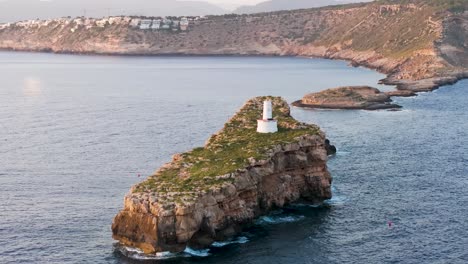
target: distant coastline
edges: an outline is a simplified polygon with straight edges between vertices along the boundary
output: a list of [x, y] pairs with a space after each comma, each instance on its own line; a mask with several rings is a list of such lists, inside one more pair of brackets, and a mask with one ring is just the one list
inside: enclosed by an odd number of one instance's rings
[[42, 21], [27, 21], [0, 25], [0, 51], [45, 52], [63, 54], [117, 56], [217, 56], [252, 57], [285, 56], [329, 59], [349, 61], [352, 66], [369, 68], [388, 75], [380, 84], [396, 86], [398, 91], [390, 96], [409, 96], [419, 92], [430, 91], [468, 77], [468, 50], [464, 43], [468, 37], [468, 12], [465, 6], [458, 7], [456, 13], [451, 6], [426, 3], [420, 0], [413, 0], [394, 4], [378, 3], [354, 4], [340, 6], [245, 15], [233, 15], [181, 18], [113, 17], [99, 19], [83, 18], [65, 18]]

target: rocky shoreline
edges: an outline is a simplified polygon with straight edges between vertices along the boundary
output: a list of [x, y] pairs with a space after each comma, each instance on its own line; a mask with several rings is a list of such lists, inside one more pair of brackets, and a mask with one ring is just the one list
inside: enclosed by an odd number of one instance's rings
[[395, 85], [397, 90], [398, 91], [392, 92], [391, 96], [410, 96], [415, 95], [419, 92], [428, 92], [433, 91], [443, 86], [448, 85], [452, 85], [456, 83], [461, 80], [468, 78], [468, 71], [462, 72], [458, 70], [451, 73], [447, 73], [447, 76], [429, 78], [420, 80], [398, 80], [391, 77], [381, 80], [380, 84], [391, 85]]
[[414, 78], [403, 79], [399, 77], [400, 72], [393, 67], [386, 67], [379, 64], [376, 64], [366, 60], [358, 60], [354, 57], [359, 57], [359, 54], [349, 55], [351, 56], [345, 56], [333, 54], [334, 55], [318, 56], [313, 56], [313, 58], [320, 58], [327, 59], [348, 61], [351, 66], [368, 68], [387, 75], [387, 77], [379, 81], [379, 84], [391, 86], [395, 86], [396, 91], [387, 92], [385, 93], [391, 97], [408, 97], [417, 96], [417, 93], [424, 92], [430, 92], [438, 89], [443, 86], [455, 84], [460, 81], [468, 78], [468, 59], [465, 61], [467, 66], [460, 68], [444, 69], [444, 73], [434, 76], [430, 76], [420, 79], [416, 77]]
[[[163, 166], [153, 175], [143, 182], [134, 186], [124, 200], [124, 209], [115, 217], [112, 227], [113, 237], [123, 245], [140, 248], [146, 253], [167, 252], [182, 252], [188, 245], [192, 248], [206, 248], [216, 241], [223, 241], [237, 234], [243, 227], [262, 215], [267, 214], [272, 210], [297, 201], [312, 203], [318, 203], [331, 198], [331, 186], [332, 178], [327, 168], [328, 154], [332, 154], [336, 151], [317, 126], [297, 122], [290, 115], [290, 109], [285, 101], [276, 97], [258, 97], [248, 101], [236, 115], [227, 123], [221, 131], [211, 137], [203, 148], [199, 148], [187, 153], [175, 155], [173, 161]], [[258, 134], [255, 129], [257, 118], [262, 114], [262, 102], [266, 99], [273, 100], [274, 116], [278, 121], [279, 132], [272, 134]]]

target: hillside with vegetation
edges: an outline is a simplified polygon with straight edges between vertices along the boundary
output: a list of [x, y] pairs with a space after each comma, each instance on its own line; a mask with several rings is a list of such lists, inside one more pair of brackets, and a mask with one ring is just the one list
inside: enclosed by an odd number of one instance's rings
[[[304, 124], [297, 121], [290, 116], [290, 110], [288, 104], [279, 97], [258, 97], [247, 102], [236, 115], [225, 124], [223, 129], [209, 138], [204, 147], [196, 148], [189, 152], [174, 156], [172, 162], [164, 166], [146, 180], [133, 188], [133, 192], [159, 192], [159, 199], [167, 199], [172, 202], [177, 201], [182, 202], [183, 199], [194, 199], [200, 191], [206, 191], [215, 186], [235, 180], [228, 175], [244, 168], [257, 161], [265, 160], [269, 157], [275, 147], [280, 144], [291, 144], [299, 141], [301, 136], [312, 135], [321, 135], [318, 126]], [[263, 101], [271, 99], [274, 106], [273, 116], [278, 120], [278, 132], [271, 134], [256, 133], [257, 121], [261, 117]], [[179, 197], [172, 195], [166, 195], [170, 193], [178, 193]]]
[[[245, 15], [228, 15], [191, 18], [187, 30], [141, 29], [132, 25], [133, 21], [146, 18], [127, 17], [98, 19], [68, 18], [46, 21], [29, 21], [5, 25], [0, 25], [0, 49], [17, 50], [46, 51], [66, 53], [127, 54], [152, 55], [173, 54], [208, 55], [257, 55], [306, 56], [350, 60], [354, 66], [360, 65], [376, 69], [389, 75], [385, 82], [391, 84], [398, 84], [401, 89], [430, 90], [442, 84], [452, 82], [467, 76], [468, 55], [468, 17], [467, 0], [432, 0], [428, 1], [416, 0], [383, 0], [370, 3], [352, 4], [348, 5]], [[171, 18], [175, 21], [181, 18]]]

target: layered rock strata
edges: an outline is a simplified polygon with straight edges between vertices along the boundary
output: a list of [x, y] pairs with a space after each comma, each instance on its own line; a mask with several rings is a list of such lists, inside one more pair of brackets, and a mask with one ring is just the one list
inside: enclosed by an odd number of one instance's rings
[[[115, 217], [112, 227], [113, 237], [125, 245], [139, 248], [148, 253], [168, 251], [173, 252], [180, 252], [188, 246], [199, 248], [208, 246], [215, 241], [221, 241], [238, 233], [243, 225], [251, 223], [256, 218], [267, 213], [271, 210], [299, 200], [315, 203], [331, 198], [331, 177], [327, 167], [327, 153], [325, 136], [316, 126], [299, 123], [290, 117], [288, 104], [279, 98], [267, 98], [273, 100], [274, 116], [279, 122], [279, 132], [274, 134], [256, 134], [255, 129], [256, 117], [261, 116], [262, 103], [265, 97], [251, 99], [225, 126], [220, 132], [212, 136], [204, 147], [190, 152], [174, 156], [173, 161], [165, 165], [145, 181], [133, 187], [130, 193], [125, 196], [124, 209]], [[223, 157], [225, 151], [230, 153], [229, 157]], [[238, 164], [232, 167], [232, 160], [236, 160]], [[204, 155], [211, 156], [209, 160]], [[226, 159], [230, 159], [229, 165]]]

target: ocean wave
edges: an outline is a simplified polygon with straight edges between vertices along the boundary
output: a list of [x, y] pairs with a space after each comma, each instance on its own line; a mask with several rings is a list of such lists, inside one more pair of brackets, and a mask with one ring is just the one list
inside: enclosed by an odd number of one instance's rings
[[324, 201], [324, 204], [327, 205], [344, 205], [347, 201], [348, 199], [344, 196], [337, 195], [333, 195], [333, 197], [331, 199]]
[[164, 252], [160, 252], [153, 254], [146, 254], [141, 250], [137, 248], [134, 248], [126, 246], [119, 246], [118, 249], [123, 255], [129, 258], [137, 260], [164, 260], [176, 258], [199, 257], [205, 257], [210, 256], [209, 249], [197, 250], [187, 247], [183, 252], [179, 253]]
[[[120, 245], [115, 246], [121, 254], [129, 258], [137, 260], [164, 260], [176, 258], [199, 257], [206, 257], [211, 256], [210, 249], [202, 249], [198, 250], [188, 247], [186, 247], [184, 251], [180, 253], [163, 252], [159, 252], [154, 254], [145, 254], [141, 249]], [[242, 236], [236, 238], [232, 240], [219, 242], [214, 242], [211, 246], [215, 248], [220, 248], [228, 245], [235, 244], [244, 244], [249, 242], [249, 238]]]
[[189, 247], [185, 247], [187, 248], [184, 251], [184, 253], [191, 255], [189, 256], [201, 257], [205, 257], [210, 256], [209, 249], [196, 250]]
[[232, 244], [244, 244], [249, 242], [249, 239], [246, 237], [239, 237], [233, 240], [220, 242], [215, 242], [210, 246], [219, 248]]
[[347, 202], [348, 198], [345, 196], [341, 195], [339, 191], [336, 187], [332, 185], [331, 188], [332, 194], [332, 198], [323, 202], [324, 205], [329, 205], [327, 206], [334, 205], [343, 205]]
[[259, 224], [276, 224], [287, 223], [296, 222], [300, 221], [306, 217], [302, 215], [291, 215], [287, 216], [281, 215], [274, 216], [276, 215], [269, 215], [271, 216], [266, 216], [260, 217], [258, 221], [256, 222]]
[[162, 260], [174, 258], [179, 257], [183, 257], [183, 255], [175, 253], [167, 252], [160, 252], [153, 254], [146, 254], [141, 250], [137, 248], [134, 248], [125, 246], [122, 246], [118, 247], [119, 251], [125, 256], [132, 259], [141, 260]]

